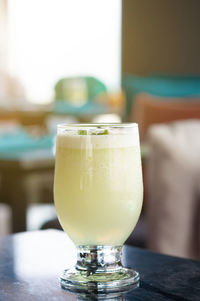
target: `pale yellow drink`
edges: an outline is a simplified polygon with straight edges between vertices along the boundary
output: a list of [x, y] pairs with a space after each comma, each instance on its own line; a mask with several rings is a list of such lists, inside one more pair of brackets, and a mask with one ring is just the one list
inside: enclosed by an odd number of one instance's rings
[[55, 203], [58, 217], [63, 228], [68, 234], [76, 245], [122, 245], [134, 228], [141, 212], [143, 192], [141, 164], [138, 131], [133, 129], [130, 133], [110, 133], [107, 135], [81, 135], [64, 132], [58, 133], [57, 140], [54, 192]]

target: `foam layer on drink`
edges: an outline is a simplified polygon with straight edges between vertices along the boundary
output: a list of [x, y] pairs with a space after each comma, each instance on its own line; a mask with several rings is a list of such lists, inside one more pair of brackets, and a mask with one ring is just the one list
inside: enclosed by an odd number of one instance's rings
[[96, 135], [76, 135], [70, 134], [66, 132], [59, 133], [57, 137], [57, 146], [65, 148], [77, 149], [92, 148], [98, 149], [111, 148], [123, 148], [139, 146], [139, 138], [138, 131], [132, 131], [131, 133], [121, 134]]

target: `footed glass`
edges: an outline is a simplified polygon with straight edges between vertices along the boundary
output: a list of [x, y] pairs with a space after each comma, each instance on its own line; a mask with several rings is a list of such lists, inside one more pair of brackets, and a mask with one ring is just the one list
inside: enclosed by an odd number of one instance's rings
[[137, 271], [123, 267], [121, 261], [121, 254], [122, 246], [134, 228], [138, 220], [142, 207], [143, 191], [139, 137], [137, 124], [129, 124], [87, 124], [59, 125], [57, 134], [54, 191], [54, 197], [58, 218], [63, 228], [77, 247], [77, 262], [74, 268], [65, 270], [61, 278], [61, 286], [66, 289], [77, 292], [92, 291], [99, 293], [115, 292], [129, 289], [131, 285], [136, 285], [140, 279]]

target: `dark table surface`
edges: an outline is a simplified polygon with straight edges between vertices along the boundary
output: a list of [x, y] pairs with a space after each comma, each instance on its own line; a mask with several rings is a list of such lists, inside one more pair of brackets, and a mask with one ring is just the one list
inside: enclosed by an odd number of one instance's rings
[[[75, 247], [64, 232], [55, 230], [40, 231], [21, 233], [0, 238], [0, 301], [39, 301], [92, 300], [98, 300], [101, 296], [78, 296], [60, 288], [59, 283], [59, 275], [63, 269], [71, 266], [76, 260], [76, 252]], [[139, 288], [133, 289], [125, 294], [117, 296], [108, 295], [104, 296], [103, 300], [123, 300], [146, 301], [156, 300], [193, 301], [200, 300], [200, 262], [191, 260], [157, 254], [141, 249], [128, 246], [124, 246], [123, 251], [123, 262], [125, 266], [136, 268], [140, 273], [141, 279]]]

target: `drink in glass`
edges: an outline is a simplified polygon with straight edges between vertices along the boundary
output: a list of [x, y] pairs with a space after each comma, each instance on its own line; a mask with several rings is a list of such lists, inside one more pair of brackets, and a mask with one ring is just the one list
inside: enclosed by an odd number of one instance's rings
[[137, 124], [76, 124], [78, 125], [62, 125], [58, 126], [55, 173], [54, 192], [55, 205], [60, 223], [77, 247], [78, 251], [77, 263], [74, 269], [64, 271], [61, 281], [63, 287], [79, 291], [94, 288], [100, 291], [115, 291], [123, 289], [138, 281], [140, 275], [135, 271], [122, 267], [120, 259], [121, 247], [134, 228], [140, 215], [142, 205], [143, 191], [140, 150]]

